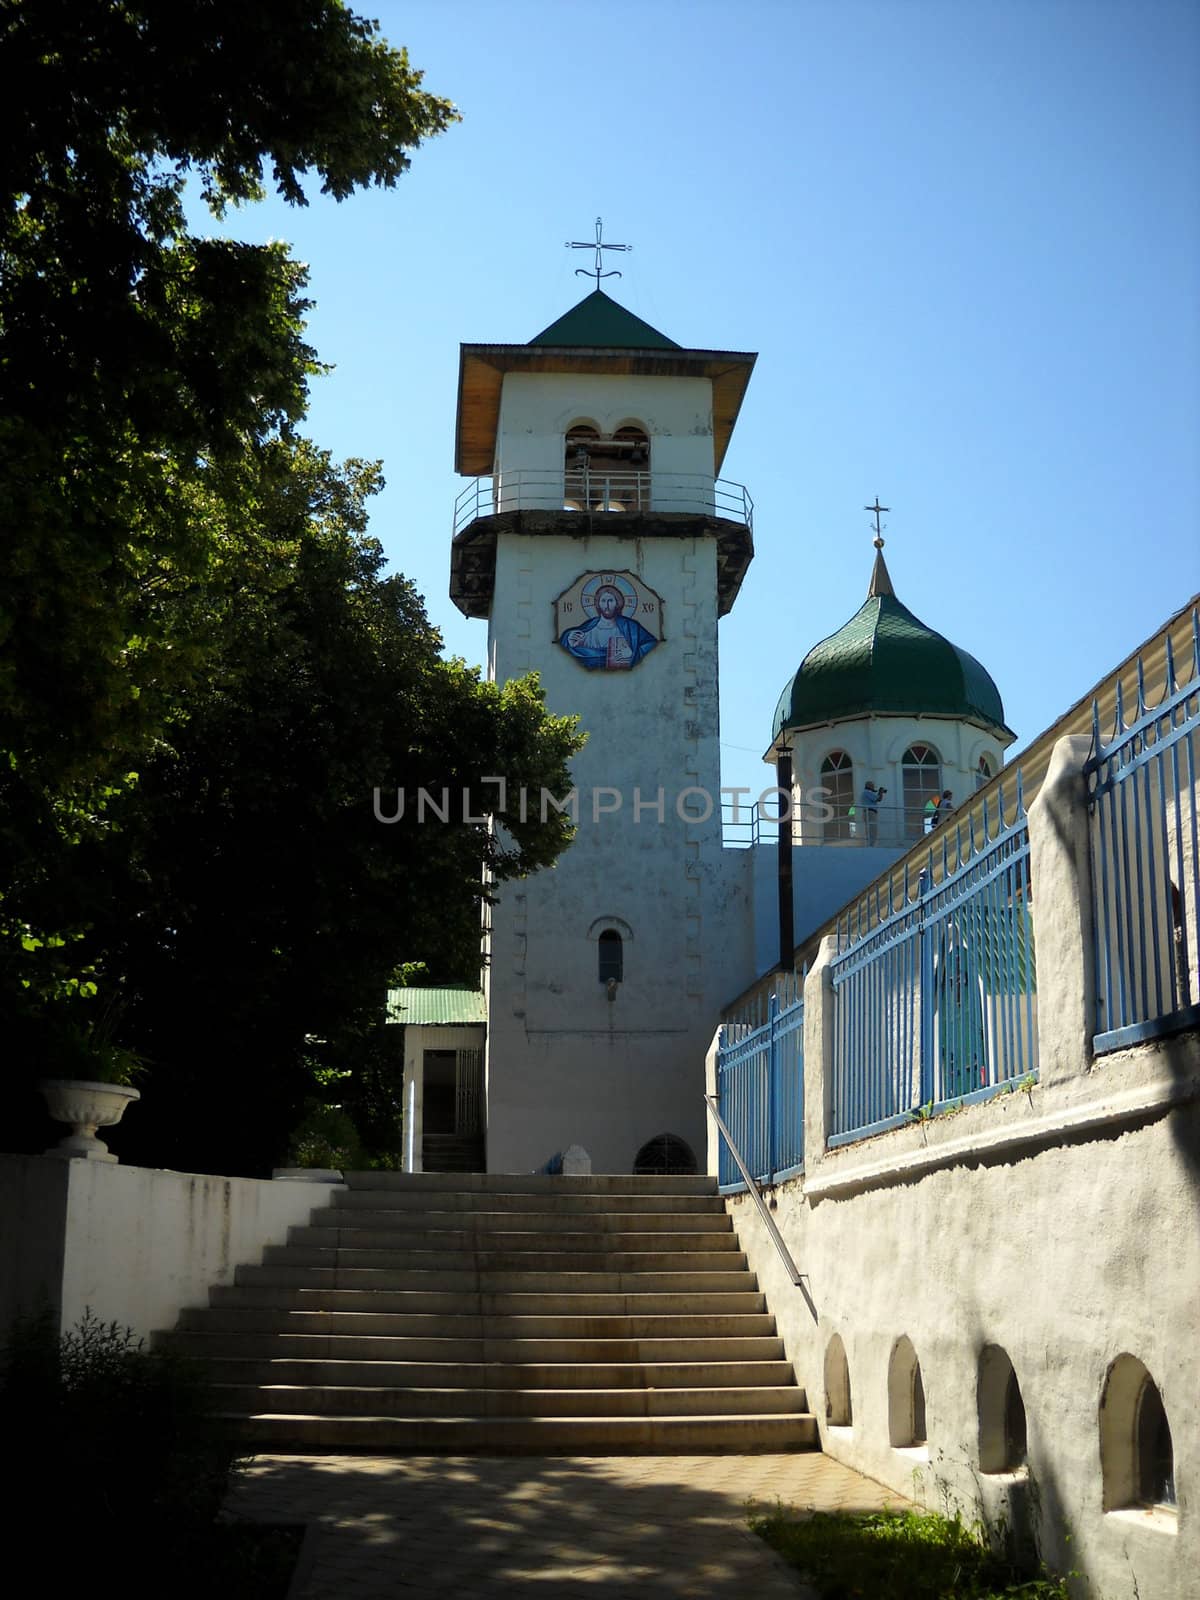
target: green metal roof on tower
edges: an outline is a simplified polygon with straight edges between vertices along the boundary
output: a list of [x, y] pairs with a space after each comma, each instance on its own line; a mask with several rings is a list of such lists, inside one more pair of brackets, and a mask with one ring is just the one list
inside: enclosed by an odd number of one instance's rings
[[678, 350], [683, 348], [597, 289], [530, 341], [533, 346], [615, 349], [655, 349]]
[[843, 627], [811, 649], [784, 690], [777, 707], [772, 730], [774, 740], [785, 730], [805, 728], [870, 715], [930, 716], [975, 722], [1004, 738], [1015, 737], [1005, 723], [1001, 697], [993, 679], [977, 659], [920, 621], [896, 596], [879, 547], [865, 604]]

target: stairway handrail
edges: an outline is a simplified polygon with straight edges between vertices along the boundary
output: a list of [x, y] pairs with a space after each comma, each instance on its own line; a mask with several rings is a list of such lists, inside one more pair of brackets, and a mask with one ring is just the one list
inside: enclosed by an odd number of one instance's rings
[[802, 1288], [802, 1277], [782, 1237], [754, 1179], [751, 1175], [717, 1107], [716, 1097], [705, 1093], [704, 1098], [705, 1102], [727, 1144], [731, 1154], [745, 1181], [769, 1234], [793, 1284]]

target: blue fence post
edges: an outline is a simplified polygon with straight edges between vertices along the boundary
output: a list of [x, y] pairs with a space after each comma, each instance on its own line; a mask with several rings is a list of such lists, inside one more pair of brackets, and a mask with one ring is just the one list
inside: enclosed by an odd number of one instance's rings
[[917, 999], [920, 1019], [919, 1050], [919, 1105], [926, 1105], [934, 1100], [934, 1022], [933, 1011], [934, 997], [933, 953], [927, 924], [925, 903], [932, 888], [932, 865], [921, 869], [917, 884], [919, 957]]
[[779, 1096], [779, 1061], [778, 1030], [779, 998], [776, 991], [770, 995], [768, 1016], [769, 1028], [767, 1130], [767, 1162], [769, 1179], [773, 1180], [778, 1167], [777, 1152], [777, 1108]]

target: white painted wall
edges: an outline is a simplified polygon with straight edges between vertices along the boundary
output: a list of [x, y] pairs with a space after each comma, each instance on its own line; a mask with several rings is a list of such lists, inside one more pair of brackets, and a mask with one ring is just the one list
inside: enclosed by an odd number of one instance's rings
[[650, 436], [651, 509], [671, 511], [711, 511], [714, 468], [711, 380], [704, 378], [570, 374], [509, 373], [504, 377], [496, 446], [497, 488], [500, 508], [561, 509], [565, 433], [575, 422], [590, 422], [604, 436], [627, 424], [639, 424]]
[[327, 1204], [339, 1185], [301, 1181], [225, 1178], [54, 1157], [0, 1155], [0, 1201], [5, 1219], [4, 1277], [0, 1279], [0, 1326], [6, 1327], [15, 1313], [49, 1305], [64, 1330], [76, 1325], [88, 1307], [101, 1322], [115, 1321], [140, 1336], [173, 1326], [182, 1308], [207, 1305], [210, 1285], [232, 1283], [237, 1264], [259, 1260], [264, 1246], [285, 1243], [289, 1226], [306, 1224], [313, 1208]]
[[[744, 967], [751, 923], [738, 869], [726, 867], [720, 843], [716, 548], [713, 538], [624, 539], [606, 532], [581, 537], [500, 535], [489, 645], [498, 680], [538, 670], [552, 711], [578, 714], [591, 739], [573, 766], [583, 805], [577, 838], [553, 869], [502, 887], [492, 917], [488, 1051], [488, 1159], [491, 1170], [533, 1170], [574, 1142], [590, 1151], [595, 1171], [630, 1171], [638, 1147], [659, 1133], [677, 1133], [703, 1158], [702, 1058], [721, 1005], [733, 991], [727, 967]], [[553, 601], [585, 571], [630, 570], [663, 599], [664, 640], [628, 673], [589, 672], [556, 643]], [[597, 924], [608, 918], [625, 925], [625, 978], [611, 1003], [597, 977]], [[680, 821], [675, 802], [682, 791], [697, 784], [713, 794], [713, 815], [702, 824]], [[592, 820], [595, 790], [613, 788], [623, 796], [621, 812]], [[664, 790], [664, 824], [648, 809], [634, 820], [634, 790], [651, 803]]]

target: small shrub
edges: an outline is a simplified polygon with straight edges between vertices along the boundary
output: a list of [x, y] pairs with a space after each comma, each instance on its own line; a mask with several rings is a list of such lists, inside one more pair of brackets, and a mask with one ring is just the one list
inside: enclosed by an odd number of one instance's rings
[[1066, 1583], [1042, 1571], [1034, 1575], [1023, 1572], [985, 1546], [977, 1529], [968, 1527], [960, 1517], [914, 1511], [847, 1516], [818, 1513], [800, 1520], [781, 1506], [770, 1512], [751, 1510], [750, 1527], [804, 1575], [825, 1600], [1070, 1600]]
[[208, 1384], [195, 1364], [175, 1355], [146, 1349], [126, 1328], [101, 1323], [88, 1312], [76, 1329], [56, 1339], [49, 1316], [16, 1325], [0, 1360], [0, 1424], [15, 1470], [5, 1499], [16, 1539], [28, 1550], [53, 1550], [66, 1537], [87, 1552], [99, 1540], [118, 1564], [115, 1570], [124, 1593], [199, 1593], [217, 1517], [236, 1464], [236, 1451], [214, 1415]]

